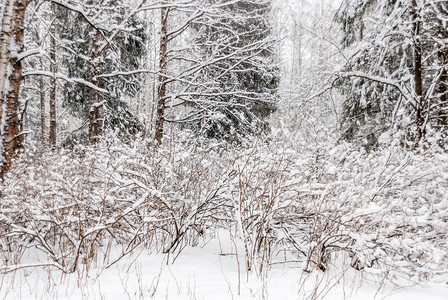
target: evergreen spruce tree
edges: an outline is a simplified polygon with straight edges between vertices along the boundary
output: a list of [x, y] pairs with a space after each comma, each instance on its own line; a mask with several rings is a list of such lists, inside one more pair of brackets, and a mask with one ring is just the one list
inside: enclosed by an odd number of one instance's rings
[[[87, 1], [85, 10], [93, 15], [102, 4], [102, 9], [106, 11], [103, 15], [107, 23], [97, 19], [95, 24], [86, 21], [85, 16], [63, 8], [58, 8], [59, 18], [67, 20], [59, 30], [61, 38], [64, 43], [63, 67], [67, 70], [69, 78], [80, 78], [95, 85], [100, 89], [108, 92], [103, 93], [93, 90], [91, 86], [68, 83], [64, 85], [63, 105], [69, 109], [75, 116], [85, 121], [83, 126], [86, 127], [92, 110], [92, 93], [97, 93], [98, 101], [95, 105], [102, 108], [101, 113], [96, 117], [100, 130], [109, 129], [118, 131], [122, 135], [134, 134], [144, 129], [137, 117], [133, 115], [124, 99], [125, 96], [135, 96], [141, 89], [141, 75], [135, 74], [115, 75], [119, 72], [125, 73], [137, 69], [143, 56], [146, 52], [145, 45], [144, 21], [135, 16], [127, 24], [128, 30], [115, 36], [113, 42], [102, 38], [108, 35], [108, 26], [112, 29], [114, 24], [120, 24], [127, 12], [127, 8], [116, 4], [114, 0], [102, 1]], [[96, 49], [102, 49], [100, 53], [96, 53]], [[110, 10], [103, 9], [106, 5]], [[107, 42], [108, 46], [104, 47]]]
[[411, 1], [393, 0], [360, 0], [358, 1], [344, 1], [336, 17], [342, 26], [344, 37], [341, 43], [346, 47], [351, 47], [352, 54], [347, 61], [344, 67], [338, 74], [337, 84], [345, 98], [342, 125], [344, 133], [343, 137], [350, 140], [361, 139], [369, 147], [376, 144], [379, 137], [384, 133], [393, 134], [398, 132], [414, 146], [424, 138], [428, 128], [435, 128], [438, 132], [446, 133], [446, 118], [448, 106], [446, 100], [446, 70], [446, 41], [447, 29], [443, 24], [448, 12], [446, 3], [430, 0], [415, 0]]
[[275, 40], [271, 35], [271, 26], [269, 22], [270, 1], [242, 1], [230, 2], [222, 0], [213, 2], [215, 9], [205, 18], [199, 19], [192, 24], [196, 37], [193, 41], [193, 49], [200, 55], [199, 59], [204, 62], [205, 67], [201, 68], [199, 74], [194, 74], [188, 82], [199, 80], [200, 84], [186, 87], [192, 91], [184, 97], [189, 108], [188, 117], [184, 117], [195, 130], [208, 138], [214, 138], [232, 140], [239, 140], [247, 136], [265, 133], [269, 130], [267, 117], [276, 110], [277, 100], [277, 89], [279, 82], [278, 67], [275, 62], [274, 53]]

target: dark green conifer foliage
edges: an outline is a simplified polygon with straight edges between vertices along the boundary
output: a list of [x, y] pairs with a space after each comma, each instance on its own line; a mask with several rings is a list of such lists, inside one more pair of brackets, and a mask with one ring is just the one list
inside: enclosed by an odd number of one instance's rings
[[336, 85], [345, 98], [341, 123], [344, 139], [353, 140], [361, 140], [369, 147], [374, 146], [379, 136], [387, 130], [390, 134], [399, 133], [413, 147], [424, 139], [428, 129], [445, 134], [447, 130], [446, 118], [448, 109], [446, 76], [448, 68], [446, 62], [447, 56], [446, 52], [448, 31], [444, 23], [448, 14], [448, 7], [446, 3], [430, 0], [415, 0], [411, 1], [395, 0], [364, 0], [350, 1], [346, 0], [342, 5], [335, 18], [340, 23], [344, 36], [341, 44], [346, 47], [353, 46], [348, 60], [337, 75]]
[[[99, 88], [106, 90], [109, 93], [100, 93], [100, 102], [103, 103], [100, 123], [102, 130], [109, 129], [116, 131], [122, 135], [132, 135], [144, 129], [142, 123], [132, 113], [128, 105], [124, 100], [126, 96], [134, 97], [142, 87], [140, 74], [101, 77], [103, 75], [131, 71], [139, 69], [141, 59], [146, 53], [146, 38], [144, 28], [145, 22], [134, 16], [127, 25], [128, 30], [117, 35], [100, 56], [99, 72], [101, 78]], [[85, 18], [76, 12], [70, 11], [62, 7], [58, 8], [59, 17], [66, 20], [59, 30], [62, 39], [64, 43], [62, 63], [70, 78], [80, 78], [91, 83], [95, 65], [92, 60], [94, 40], [98, 31], [102, 32], [102, 37], [110, 34], [105, 24], [120, 24], [128, 11], [125, 7], [111, 3], [115, 1], [106, 1], [110, 10], [103, 14], [104, 21], [99, 20], [93, 25], [86, 22]], [[86, 129], [90, 106], [91, 88], [81, 84], [65, 83], [63, 93], [63, 106], [69, 110], [74, 116], [86, 121], [83, 125]], [[90, 1], [86, 6], [86, 10], [90, 9], [93, 16], [98, 8], [97, 1]], [[99, 1], [101, 5], [106, 6], [105, 1]], [[103, 38], [100, 43], [108, 43]]]
[[[267, 119], [276, 109], [277, 101], [277, 90], [279, 82], [279, 70], [273, 54], [275, 43], [271, 35], [271, 26], [269, 22], [270, 1], [241, 1], [220, 6], [220, 17], [209, 18], [206, 22], [196, 22], [192, 26], [196, 31], [195, 48], [199, 49], [203, 61], [217, 60], [208, 67], [202, 69], [199, 76], [204, 84], [198, 88], [197, 95], [192, 97], [189, 102], [192, 107], [201, 113], [200, 117], [193, 123], [196, 130], [202, 133], [205, 137], [212, 138], [238, 140], [247, 136], [262, 134], [269, 130]], [[227, 1], [217, 1], [224, 5]]]

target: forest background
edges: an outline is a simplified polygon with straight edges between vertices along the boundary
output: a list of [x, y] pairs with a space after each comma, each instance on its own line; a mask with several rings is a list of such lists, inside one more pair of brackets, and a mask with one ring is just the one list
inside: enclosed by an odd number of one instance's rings
[[[306, 273], [352, 269], [400, 285], [405, 282], [446, 284], [448, 263], [448, 196], [447, 115], [448, 3], [440, 0], [344, 0], [340, 1], [196, 0], [157, 1], [147, 0], [1, 0], [0, 63], [0, 180], [0, 244], [3, 276], [25, 269], [50, 269], [67, 274], [81, 273], [92, 268], [106, 269], [143, 248], [177, 258], [186, 249], [211, 241], [224, 229], [241, 253], [241, 268], [264, 279], [276, 263], [295, 263]], [[318, 287], [306, 296], [318, 299]]]

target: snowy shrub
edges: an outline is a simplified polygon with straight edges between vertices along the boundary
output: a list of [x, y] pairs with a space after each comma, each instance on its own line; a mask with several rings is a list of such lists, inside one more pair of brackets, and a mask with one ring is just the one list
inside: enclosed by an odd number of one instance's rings
[[301, 152], [308, 147], [274, 143], [270, 146], [260, 145], [239, 153], [235, 156], [230, 183], [234, 217], [245, 246], [248, 270], [256, 263], [261, 267], [270, 263], [270, 257], [281, 250], [296, 253], [299, 258], [304, 258], [304, 270], [310, 271], [315, 268], [325, 271], [340, 254], [350, 256], [352, 267], [395, 279], [399, 277], [412, 278], [419, 280], [442, 274], [448, 265], [446, 248], [448, 185], [448, 158], [436, 148], [413, 153], [393, 145], [386, 149], [369, 153], [362, 150], [355, 150], [344, 144], [334, 147], [323, 147]]
[[[31, 151], [21, 156], [1, 185], [0, 208], [0, 244], [5, 272], [25, 265], [23, 256], [30, 248], [46, 255], [45, 263], [67, 272], [90, 267], [92, 263], [109, 266], [141, 246], [160, 252], [179, 255], [186, 246], [194, 246], [214, 235], [216, 229], [226, 228], [242, 240], [247, 270], [266, 272], [272, 259], [280, 253], [294, 254], [307, 272], [316, 269], [324, 271], [333, 266], [336, 260], [348, 257], [353, 268], [395, 279], [401, 277], [424, 280], [443, 274], [448, 266], [447, 247], [448, 217], [448, 157], [438, 150], [430, 148], [416, 152], [409, 152], [397, 146], [372, 152], [352, 149], [349, 145], [296, 144], [279, 140], [236, 146], [178, 142], [154, 148], [144, 140], [137, 140], [131, 144], [124, 144], [111, 136], [94, 148], [78, 146], [71, 150], [45, 151]], [[118, 246], [119, 252], [111, 254], [112, 245]]]
[[[72, 272], [78, 269], [80, 263], [89, 264], [102, 255], [105, 262], [109, 260], [108, 248], [113, 243], [122, 245], [121, 257], [127, 254], [140, 244], [164, 252], [180, 251], [186, 245], [196, 244], [198, 239], [212, 225], [218, 216], [216, 212], [221, 206], [218, 202], [221, 187], [208, 179], [217, 177], [214, 173], [219, 167], [212, 167], [216, 160], [208, 159], [200, 151], [192, 155], [186, 150], [179, 154], [161, 149], [147, 148], [136, 143], [132, 146], [122, 144], [116, 140], [112, 142], [105, 141], [95, 149], [79, 145], [69, 151], [43, 152], [36, 151], [23, 156], [2, 184], [0, 224], [0, 238], [5, 265], [13, 269], [20, 263], [20, 257], [26, 248], [34, 248], [47, 254], [50, 264], [66, 272]], [[98, 251], [106, 251], [98, 256]]]
[[131, 220], [128, 215], [137, 208], [134, 201], [129, 201], [116, 189], [111, 179], [120, 163], [120, 154], [115, 151], [104, 152], [79, 146], [72, 153], [62, 150], [58, 152], [33, 153], [19, 160], [15, 168], [4, 182], [2, 202], [2, 240], [10, 240], [8, 247], [23, 245], [27, 248], [32, 247], [44, 252], [55, 266], [66, 272], [74, 272], [79, 264], [91, 262], [107, 237], [111, 237], [118, 243], [125, 243], [134, 232], [130, 231], [135, 220]]
[[[395, 276], [406, 275], [421, 280], [442, 273], [448, 264], [446, 233], [448, 229], [448, 221], [446, 217], [448, 200], [448, 160], [445, 154], [433, 148], [419, 153], [408, 152], [396, 146], [392, 146], [382, 152], [376, 152], [372, 154], [348, 152], [344, 155], [345, 159], [340, 165], [336, 179], [348, 183], [344, 191], [340, 189], [353, 204], [354, 212], [349, 216], [344, 216], [343, 221], [356, 221], [351, 226], [351, 243], [347, 246], [353, 258], [352, 264], [357, 269], [365, 268], [372, 272], [391, 273]], [[332, 153], [334, 158], [341, 154]]]
[[246, 257], [246, 267], [250, 271], [258, 260], [261, 272], [264, 265], [269, 264], [272, 251], [272, 244], [275, 240], [275, 233], [284, 216], [284, 209], [288, 207], [288, 200], [290, 203], [290, 197], [285, 178], [288, 160], [285, 153], [274, 151], [269, 154], [262, 150], [272, 150], [257, 145], [253, 148], [234, 153], [232, 170], [229, 177], [229, 195], [233, 208], [233, 220], [244, 242]]

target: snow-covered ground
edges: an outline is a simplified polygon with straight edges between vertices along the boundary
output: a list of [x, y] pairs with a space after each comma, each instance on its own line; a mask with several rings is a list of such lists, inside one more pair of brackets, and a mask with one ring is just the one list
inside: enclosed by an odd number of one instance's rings
[[[96, 267], [71, 274], [62, 274], [59, 270], [44, 268], [24, 269], [1, 276], [0, 299], [282, 299], [378, 299], [401, 300], [448, 300], [448, 285], [413, 285], [409, 282], [400, 286], [395, 286], [383, 278], [376, 278], [350, 268], [343, 268], [342, 264], [331, 268], [326, 272], [316, 271], [309, 273], [303, 273], [300, 262], [294, 261], [285, 262], [282, 254], [273, 260], [268, 272], [261, 275], [254, 271], [249, 274], [245, 271], [243, 249], [235, 250], [234, 241], [225, 231], [221, 231], [212, 239], [207, 241], [200, 247], [188, 247], [176, 257], [163, 254], [150, 253], [146, 250], [135, 251], [106, 270], [99, 261]], [[33, 259], [36, 264], [36, 258], [28, 257], [28, 262]]]

